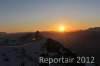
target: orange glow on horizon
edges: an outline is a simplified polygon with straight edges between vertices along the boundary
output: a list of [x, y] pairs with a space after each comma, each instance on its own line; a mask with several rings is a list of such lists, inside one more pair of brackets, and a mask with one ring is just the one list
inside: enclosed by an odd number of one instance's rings
[[7, 32], [11, 33], [15, 32], [13, 33], [18, 32], [29, 32], [42, 31], [49, 31], [62, 32], [70, 32], [74, 31], [87, 29], [89, 27], [84, 26], [80, 26], [69, 24], [65, 25], [67, 24], [59, 24], [55, 23], [54, 25], [50, 26], [44, 26], [46, 25], [40, 26], [35, 26], [27, 27], [23, 28], [25, 27], [22, 28], [18, 27], [17, 29], [17, 27], [10, 29], [11, 28], [7, 29], [2, 29], [1, 32]]

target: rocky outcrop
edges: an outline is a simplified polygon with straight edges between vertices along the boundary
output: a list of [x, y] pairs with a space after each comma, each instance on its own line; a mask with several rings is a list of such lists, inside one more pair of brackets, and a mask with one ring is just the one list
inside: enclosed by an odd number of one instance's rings
[[[76, 57], [77, 55], [70, 51], [71, 50], [64, 47], [58, 42], [54, 40], [50, 39], [43, 39], [41, 40], [30, 43], [24, 44], [25, 45], [11, 46], [0, 46], [0, 66], [73, 66], [77, 65], [78, 66], [86, 66], [83, 64], [76, 64], [76, 59], [77, 61]], [[59, 57], [57, 58], [62, 57], [70, 57], [68, 56], [73, 57], [75, 58], [74, 63], [68, 64], [70, 63], [66, 64], [61, 63], [57, 64], [53, 64], [49, 65], [48, 63], [44, 64], [46, 63], [39, 63], [39, 58], [40, 56], [45, 58], [45, 57], [49, 58], [52, 57], [50, 58]]]

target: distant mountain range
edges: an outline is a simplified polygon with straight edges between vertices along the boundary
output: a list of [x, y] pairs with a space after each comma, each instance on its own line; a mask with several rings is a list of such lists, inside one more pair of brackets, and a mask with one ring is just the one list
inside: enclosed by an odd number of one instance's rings
[[[77, 64], [75, 63], [77, 59], [76, 57], [79, 56], [94, 56], [95, 58], [96, 64], [98, 65], [100, 61], [99, 58], [100, 51], [99, 47], [100, 41], [100, 27], [96, 27], [94, 28], [90, 28], [86, 30], [82, 30], [73, 32], [67, 32], [63, 33], [53, 32], [44, 32], [38, 33], [40, 32], [23, 33], [9, 34], [5, 33], [1, 33], [0, 36], [0, 62], [0, 66], [76, 66], [97, 66], [94, 64]], [[63, 63], [57, 64], [53, 64], [49, 65], [47, 62], [47, 64], [39, 63], [39, 59], [38, 59], [40, 56], [49, 58], [52, 57], [52, 58], [57, 57], [68, 57], [70, 56], [75, 58], [74, 63], [72, 64], [61, 64]]]
[[95, 58], [96, 63], [100, 65], [100, 47], [99, 49], [100, 45], [100, 27], [96, 27], [94, 28], [90, 28], [86, 30], [82, 30], [71, 32], [61, 33], [63, 34], [59, 33], [60, 34], [56, 33], [46, 33], [42, 34], [46, 37], [49, 37], [56, 40], [60, 42], [65, 46], [69, 48], [77, 54], [81, 56], [94, 56]]

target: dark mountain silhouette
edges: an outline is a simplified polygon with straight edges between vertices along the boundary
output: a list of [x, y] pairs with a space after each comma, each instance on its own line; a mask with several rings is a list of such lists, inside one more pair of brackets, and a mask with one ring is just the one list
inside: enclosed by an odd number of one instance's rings
[[75, 58], [73, 63], [72, 64], [70, 63], [61, 64], [63, 63], [55, 64], [51, 64], [51, 66], [76, 66], [74, 65], [79, 66], [94, 66], [96, 65], [80, 64], [76, 64], [77, 58], [75, 57], [80, 56], [91, 56], [91, 55], [95, 57], [96, 64], [98, 65], [100, 60], [99, 59], [100, 54], [99, 56], [100, 52], [99, 54], [100, 50], [99, 48], [100, 40], [100, 30], [99, 32], [100, 28], [98, 27], [94, 27], [96, 28], [91, 28], [86, 30], [82, 30], [71, 32], [57, 33], [59, 32], [42, 32], [41, 35], [38, 31], [35, 33], [26, 33], [22, 34], [22, 32], [19, 36], [19, 34], [16, 34], [16, 36], [13, 36], [13, 38], [9, 36], [10, 37], [5, 37], [5, 36], [1, 38], [4, 41], [1, 41], [2, 43], [6, 41], [5, 45], [4, 45], [0, 43], [1, 47], [0, 45], [0, 61], [3, 61], [1, 62], [0, 62], [0, 66], [50, 66], [47, 62], [46, 64], [42, 63], [39, 63], [39, 59], [37, 59], [41, 56], [45, 58], [49, 58], [51, 57], [53, 58], [58, 57], [56, 58], [63, 57], [70, 57], [68, 56]]
[[94, 56], [95, 57], [95, 61], [97, 65], [98, 63], [100, 66], [99, 62], [100, 64], [100, 47], [99, 49], [100, 43], [100, 27], [93, 27], [95, 28], [90, 28], [86, 30], [82, 30], [71, 32], [59, 33], [53, 32], [55, 33], [51, 32], [45, 32], [42, 34], [46, 37], [49, 37], [58, 41], [62, 43], [63, 43], [63, 45], [69, 48], [77, 54], [81, 56]]

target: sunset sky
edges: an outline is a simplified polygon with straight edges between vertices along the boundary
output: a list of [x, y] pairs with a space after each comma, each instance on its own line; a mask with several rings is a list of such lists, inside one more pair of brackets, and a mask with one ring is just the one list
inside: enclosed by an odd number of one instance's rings
[[0, 32], [21, 32], [34, 31], [38, 30], [43, 31], [53, 31], [57, 30], [57, 29], [60, 25], [64, 25], [66, 27], [66, 31], [70, 31], [74, 30], [85, 29], [91, 27], [99, 27], [100, 25], [100, 0], [0, 0]]

